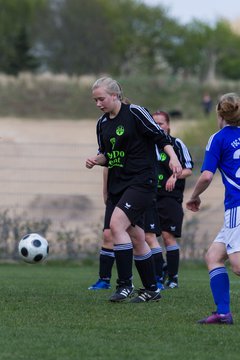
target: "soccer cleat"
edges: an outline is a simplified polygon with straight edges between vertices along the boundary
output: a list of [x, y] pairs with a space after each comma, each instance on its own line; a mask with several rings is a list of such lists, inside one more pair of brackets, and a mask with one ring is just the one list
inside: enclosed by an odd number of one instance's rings
[[167, 281], [166, 286], [166, 288], [171, 289], [178, 288], [178, 283], [173, 281]]
[[154, 301], [159, 301], [161, 297], [160, 293], [160, 289], [159, 288], [155, 291], [154, 291], [143, 289], [139, 289], [138, 292], [138, 296], [129, 301], [132, 303], [140, 303]]
[[166, 283], [166, 288], [171, 289], [178, 288], [178, 277], [176, 276], [172, 277], [170, 277]]
[[212, 315], [209, 316], [198, 321], [197, 323], [200, 324], [210, 324], [231, 325], [233, 324], [233, 320], [232, 315], [230, 312], [226, 314], [218, 314], [217, 312], [213, 312]]
[[164, 290], [165, 288], [163, 283], [162, 278], [158, 277], [157, 278], [157, 286], [160, 290]]
[[132, 296], [132, 295], [134, 291], [134, 287], [133, 285], [129, 286], [125, 285], [117, 285], [116, 290], [116, 292], [108, 299], [112, 302], [121, 302]]
[[111, 288], [110, 282], [105, 280], [99, 279], [96, 283], [89, 287], [88, 290], [106, 290]]
[[160, 291], [165, 290], [164, 284], [161, 282], [157, 282], [157, 285], [158, 289], [162, 290]]

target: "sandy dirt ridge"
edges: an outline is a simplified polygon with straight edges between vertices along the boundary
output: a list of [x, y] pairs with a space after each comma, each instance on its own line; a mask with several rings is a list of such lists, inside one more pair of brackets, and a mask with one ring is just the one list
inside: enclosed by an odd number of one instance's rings
[[[91, 170], [85, 169], [85, 160], [87, 156], [95, 154], [97, 150], [96, 135], [96, 121], [88, 120], [73, 121], [69, 120], [29, 120], [13, 118], [0, 118], [1, 129], [0, 136], [0, 193], [1, 197], [0, 210], [9, 209], [15, 212], [25, 212], [26, 216], [40, 218], [44, 216], [52, 219], [57, 229], [59, 222], [65, 222], [66, 226], [71, 228], [78, 227], [91, 238], [93, 234], [92, 227], [97, 224], [101, 227], [104, 208], [102, 197], [102, 170], [99, 166]], [[195, 238], [206, 242], [214, 236], [221, 225], [223, 213], [223, 190], [219, 176], [215, 176], [214, 182], [209, 190], [202, 196], [203, 210], [196, 215], [185, 209], [185, 222], [190, 222], [197, 217], [198, 224], [196, 227]], [[180, 136], [186, 122], [182, 120], [172, 122], [172, 136]], [[185, 195], [187, 201], [191, 190], [187, 189]]]

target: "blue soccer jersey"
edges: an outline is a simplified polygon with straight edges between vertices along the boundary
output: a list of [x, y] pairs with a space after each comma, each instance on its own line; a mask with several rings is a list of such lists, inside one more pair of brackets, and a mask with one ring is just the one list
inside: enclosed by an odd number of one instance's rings
[[206, 149], [205, 156], [201, 171], [207, 170], [215, 173], [218, 168], [221, 173], [223, 183], [225, 187], [225, 201], [224, 199], [225, 210], [235, 207], [240, 206], [240, 127], [234, 126], [226, 126], [218, 132], [212, 135], [209, 140]]

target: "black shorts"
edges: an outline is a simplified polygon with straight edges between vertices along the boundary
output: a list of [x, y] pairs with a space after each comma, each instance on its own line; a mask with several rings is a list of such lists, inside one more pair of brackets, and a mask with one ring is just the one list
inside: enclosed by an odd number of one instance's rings
[[157, 208], [159, 217], [160, 225], [161, 230], [164, 231], [168, 232], [172, 234], [176, 237], [181, 237], [183, 218], [184, 216], [182, 204], [182, 200], [172, 197], [159, 197], [157, 203]]
[[115, 207], [119, 207], [126, 215], [130, 221], [133, 226], [137, 225], [144, 229], [144, 214], [146, 210], [151, 204], [156, 195], [156, 191], [140, 187], [141, 186], [131, 186], [125, 190], [122, 194], [112, 196], [111, 194], [107, 200], [105, 212], [104, 225], [104, 229], [110, 229], [110, 223], [111, 217]]
[[155, 199], [149, 208], [145, 211], [144, 218], [144, 231], [147, 233], [154, 233], [157, 235], [155, 236], [160, 236], [161, 234], [159, 217], [156, 204], [156, 200]]

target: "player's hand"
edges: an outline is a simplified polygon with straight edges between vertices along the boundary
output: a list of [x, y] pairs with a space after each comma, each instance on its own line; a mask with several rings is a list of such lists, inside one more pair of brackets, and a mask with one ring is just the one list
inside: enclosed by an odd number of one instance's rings
[[100, 154], [97, 155], [89, 158], [86, 161], [86, 167], [89, 169], [93, 168], [96, 165], [102, 166], [105, 165], [105, 164], [107, 160], [105, 156], [105, 155], [100, 153]]
[[176, 158], [170, 159], [169, 164], [169, 166], [173, 173], [173, 176], [179, 177], [181, 175], [182, 171], [182, 167], [177, 157]]
[[199, 196], [195, 198], [191, 198], [188, 202], [187, 200], [186, 205], [187, 209], [191, 210], [191, 211], [195, 212], [199, 211], [200, 207], [201, 201], [199, 197]]
[[88, 169], [92, 169], [96, 164], [97, 166], [96, 156], [94, 157], [88, 158], [86, 161], [86, 166]]
[[176, 175], [172, 175], [167, 181], [165, 186], [165, 190], [168, 191], [172, 191], [174, 190], [177, 179]]

